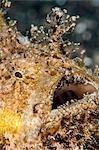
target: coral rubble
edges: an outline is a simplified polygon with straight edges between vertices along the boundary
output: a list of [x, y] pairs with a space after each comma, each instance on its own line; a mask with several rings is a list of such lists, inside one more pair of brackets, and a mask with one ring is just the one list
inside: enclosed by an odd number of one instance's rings
[[[18, 32], [15, 26], [14, 22], [9, 22], [8, 25], [4, 19], [2, 12], [0, 15], [0, 149], [21, 150], [60, 150], [93, 149], [98, 149], [98, 109], [99, 95], [98, 88], [99, 82], [98, 77], [89, 73], [85, 68], [83, 62], [83, 51], [80, 52], [80, 47], [75, 43], [69, 41], [68, 39], [64, 41], [62, 37], [64, 34], [68, 34], [72, 33], [76, 24], [76, 20], [78, 17], [68, 15], [66, 10], [62, 10], [58, 8], [54, 8], [48, 16], [47, 15], [48, 28], [40, 27], [40, 30], [32, 24], [31, 31], [31, 38], [29, 39], [25, 37]], [[72, 59], [71, 56], [75, 50], [80, 57]]]

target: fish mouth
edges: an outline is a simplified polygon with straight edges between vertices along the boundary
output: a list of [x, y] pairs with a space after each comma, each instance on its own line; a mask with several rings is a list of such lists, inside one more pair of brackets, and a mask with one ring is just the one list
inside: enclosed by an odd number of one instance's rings
[[91, 94], [98, 91], [96, 89], [93, 85], [90, 84], [92, 83], [89, 83], [83, 80], [82, 79], [80, 84], [78, 81], [74, 82], [75, 81], [71, 82], [67, 81], [66, 78], [67, 77], [62, 77], [62, 78], [59, 82], [54, 92], [53, 102], [52, 107], [52, 109], [56, 109], [60, 106], [65, 105], [67, 106], [72, 104], [84, 98], [85, 95], [87, 95]]

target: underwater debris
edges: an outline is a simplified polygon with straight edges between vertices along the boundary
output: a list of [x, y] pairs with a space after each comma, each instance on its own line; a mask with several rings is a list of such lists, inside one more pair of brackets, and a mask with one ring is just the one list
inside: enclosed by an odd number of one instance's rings
[[[25, 41], [23, 35], [17, 31], [15, 25], [10, 22], [8, 26], [1, 12], [0, 17], [0, 113], [0, 136], [0, 149], [9, 149], [20, 150], [24, 149], [41, 150], [52, 149], [61, 150], [70, 149], [68, 150], [81, 149], [98, 149], [98, 113], [99, 91], [99, 80], [96, 74], [91, 75], [86, 69], [83, 64], [83, 51], [80, 52], [80, 48], [78, 44], [73, 43], [68, 40], [63, 42], [62, 35], [65, 34], [72, 33], [76, 24], [76, 20], [78, 17], [68, 15], [66, 10], [62, 10], [59, 8], [54, 8], [51, 12], [47, 17], [48, 27], [45, 31], [44, 26], [39, 29], [33, 25], [31, 29], [31, 38]], [[71, 55], [74, 50], [77, 50], [81, 57], [75, 59], [71, 59]], [[98, 69], [94, 71], [97, 72]]]

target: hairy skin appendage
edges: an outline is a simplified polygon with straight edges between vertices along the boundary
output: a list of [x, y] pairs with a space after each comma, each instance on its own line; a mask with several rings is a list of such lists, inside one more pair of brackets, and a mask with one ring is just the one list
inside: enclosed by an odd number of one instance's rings
[[[2, 11], [0, 14], [0, 150], [71, 150], [98, 150], [98, 121], [99, 83], [99, 77], [98, 79], [99, 69], [95, 70], [95, 73], [91, 74], [84, 66], [83, 59], [83, 52], [79, 44], [70, 42], [68, 38], [65, 42], [61, 37], [65, 34], [72, 33], [75, 27], [77, 17], [68, 15], [66, 10], [62, 10], [59, 8], [54, 8], [47, 16], [48, 27], [44, 28], [45, 27], [40, 27], [40, 29], [33, 25], [31, 27], [31, 38], [24, 37], [21, 33], [17, 31], [15, 23], [11, 21], [8, 25], [5, 20]], [[80, 58], [74, 58], [70, 57], [73, 55], [74, 49]]]

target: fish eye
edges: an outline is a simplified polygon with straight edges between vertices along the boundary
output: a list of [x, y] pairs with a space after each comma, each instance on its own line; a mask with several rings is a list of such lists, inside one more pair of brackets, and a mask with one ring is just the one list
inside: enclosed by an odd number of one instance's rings
[[19, 78], [22, 78], [22, 74], [19, 72], [15, 72], [15, 76]]

